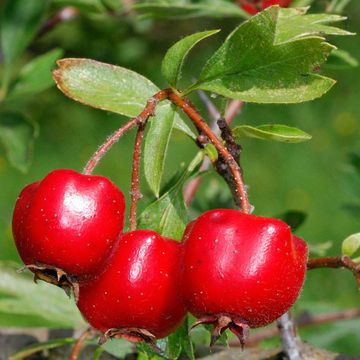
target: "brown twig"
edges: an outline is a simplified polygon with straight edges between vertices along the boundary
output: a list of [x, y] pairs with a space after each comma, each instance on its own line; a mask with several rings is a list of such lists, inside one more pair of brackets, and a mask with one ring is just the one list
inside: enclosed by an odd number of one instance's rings
[[81, 334], [82, 335], [78, 338], [73, 347], [70, 355], [69, 360], [77, 360], [85, 341], [93, 334], [93, 330], [90, 328], [89, 328]]
[[351, 270], [358, 284], [359, 289], [360, 287], [360, 264], [353, 261], [350, 257], [346, 256], [339, 256], [335, 257], [329, 257], [310, 259], [307, 265], [308, 270], [323, 268], [345, 268]]
[[[221, 115], [219, 111], [204, 91], [200, 90], [199, 89], [198, 94], [205, 106], [211, 119], [211, 128], [215, 134], [219, 134], [219, 129], [217, 126], [218, 121], [221, 119]], [[187, 183], [184, 189], [184, 199], [187, 206], [190, 206], [201, 184], [203, 178], [199, 175]], [[243, 102], [239, 100], [231, 100], [225, 112], [225, 120], [227, 124], [231, 124], [234, 119], [241, 109], [243, 105]], [[209, 158], [205, 157], [201, 166], [199, 170], [200, 173], [208, 170], [211, 164]]]
[[[349, 320], [360, 317], [360, 309], [349, 309], [340, 311], [328, 313], [317, 315], [310, 315], [306, 313], [300, 316], [295, 322], [296, 326], [300, 328], [316, 325], [320, 325], [343, 320]], [[280, 330], [276, 327], [272, 327], [251, 335], [246, 343], [248, 347], [256, 346], [262, 341], [278, 335]], [[233, 342], [230, 342], [230, 346], [239, 346], [238, 340]]]
[[73, 19], [78, 16], [79, 12], [80, 11], [76, 8], [71, 6], [67, 6], [62, 9], [45, 21], [45, 23], [43, 24], [38, 32], [37, 37], [40, 37], [44, 35], [52, 30], [61, 23], [69, 21]]
[[283, 350], [289, 360], [299, 360], [303, 359], [301, 352], [301, 341], [298, 335], [297, 336], [297, 331], [296, 326], [292, 318], [290, 311], [288, 311], [279, 318], [277, 322], [277, 327], [279, 331]]
[[140, 191], [139, 185], [140, 171], [140, 165], [141, 155], [142, 143], [144, 136], [144, 132], [146, 124], [146, 120], [142, 123], [140, 123], [137, 132], [134, 145], [133, 160], [132, 167], [131, 190], [131, 196], [130, 215], [129, 219], [130, 227], [130, 231], [136, 230], [137, 226], [137, 204], [139, 199], [141, 199], [142, 195]]
[[225, 112], [225, 119], [228, 124], [231, 124], [234, 119], [239, 113], [242, 109], [244, 104], [244, 102], [240, 100], [231, 100], [228, 105]]
[[83, 171], [84, 174], [91, 174], [101, 159], [109, 150], [120, 138], [124, 134], [131, 129], [142, 123], [146, 122], [148, 118], [154, 114], [155, 109], [158, 102], [167, 98], [168, 90], [162, 90], [157, 93], [152, 97], [148, 101], [144, 109], [138, 116], [133, 118], [129, 121], [122, 127], [109, 136], [106, 141], [102, 144], [92, 156], [86, 165]]
[[241, 205], [241, 208], [244, 213], [249, 213], [251, 208], [248, 200], [247, 191], [244, 183], [242, 177], [239, 166], [228, 150], [217, 137], [205, 121], [190, 102], [190, 101], [181, 97], [170, 89], [168, 92], [168, 99], [185, 112], [202, 134], [206, 135], [217, 150], [226, 163], [233, 177], [234, 183], [234, 190], [238, 201]]

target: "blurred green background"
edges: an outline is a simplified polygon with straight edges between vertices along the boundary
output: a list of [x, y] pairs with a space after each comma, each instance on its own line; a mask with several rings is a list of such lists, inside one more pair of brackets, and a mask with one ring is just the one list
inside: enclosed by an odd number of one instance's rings
[[[327, 254], [339, 255], [342, 240], [349, 235], [360, 231], [360, 213], [350, 212], [344, 208], [344, 204], [360, 202], [360, 173], [349, 163], [349, 154], [360, 151], [360, 108], [359, 104], [360, 76], [359, 68], [336, 68], [328, 66], [321, 70], [338, 81], [335, 87], [320, 100], [297, 105], [264, 105], [246, 104], [234, 124], [282, 123], [299, 127], [314, 136], [310, 142], [294, 145], [247, 139], [243, 141], [242, 163], [251, 201], [258, 215], [274, 216], [289, 210], [299, 210], [307, 213], [307, 220], [297, 233], [311, 244], [333, 243]], [[127, 67], [144, 75], [160, 86], [166, 86], [160, 72], [161, 60], [169, 46], [183, 36], [201, 30], [219, 28], [224, 30], [211, 40], [204, 41], [190, 56], [183, 81], [191, 81], [210, 53], [216, 49], [222, 39], [239, 23], [239, 19], [198, 19], [173, 21], [142, 19], [134, 17], [117, 17], [87, 13], [59, 26], [34, 42], [22, 59], [22, 63], [57, 46], [65, 51], [65, 57], [84, 57]], [[67, 98], [54, 87], [34, 97], [27, 98], [16, 105], [40, 124], [40, 131], [34, 147], [32, 164], [28, 173], [24, 174], [9, 166], [4, 151], [0, 149], [0, 259], [19, 261], [11, 235], [11, 217], [16, 197], [25, 185], [44, 176], [53, 169], [68, 168], [80, 171], [90, 156], [109, 134], [125, 122], [125, 118], [81, 105]], [[301, 297], [296, 306], [297, 311], [319, 312], [359, 307], [360, 299], [354, 279], [348, 271], [326, 269], [310, 272]], [[311, 343], [337, 351], [360, 354], [359, 319], [303, 331], [303, 338]], [[129, 196], [133, 133], [125, 136], [104, 159], [95, 172], [109, 177]], [[192, 158], [197, 150], [194, 144], [181, 134], [175, 131], [170, 145], [164, 182]], [[222, 193], [228, 195], [226, 185], [213, 173], [209, 173], [197, 196], [194, 211], [206, 208], [213, 186], [220, 188]], [[355, 0], [345, 10], [349, 19], [342, 26], [353, 32], [360, 32], [360, 3]], [[339, 47], [350, 52], [355, 58], [360, 59], [360, 44], [358, 36], [330, 39]], [[143, 206], [152, 199], [143, 180]], [[204, 111], [202, 104], [194, 95], [191, 99]]]

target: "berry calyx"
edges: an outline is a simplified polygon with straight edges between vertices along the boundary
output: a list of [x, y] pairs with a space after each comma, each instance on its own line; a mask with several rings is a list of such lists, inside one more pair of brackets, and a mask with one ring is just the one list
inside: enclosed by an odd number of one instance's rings
[[182, 245], [176, 241], [162, 237], [154, 231], [146, 230], [137, 230], [124, 234], [121, 238], [104, 272], [98, 277], [79, 284], [79, 299], [77, 304], [84, 317], [92, 326], [105, 334], [104, 338], [121, 337], [133, 341], [146, 341], [152, 344], [155, 339], [167, 336], [180, 324], [186, 312], [179, 289], [181, 278], [181, 259]]
[[245, 342], [247, 329], [266, 325], [277, 319], [291, 307], [298, 297], [305, 278], [307, 255], [307, 246], [303, 240], [292, 235], [290, 227], [280, 220], [245, 214], [237, 210], [219, 209], [206, 212], [188, 225], [184, 235], [184, 256], [183, 293], [185, 303], [191, 313], [200, 320], [196, 323], [210, 323], [214, 324], [213, 343], [227, 327], [238, 336], [242, 344]]
[[54, 283], [64, 281], [63, 275], [82, 277], [92, 276], [100, 272], [104, 266], [111, 251], [123, 229], [125, 205], [124, 195], [111, 181], [104, 177], [84, 175], [71, 170], [62, 169], [51, 172], [41, 181], [36, 182], [24, 188], [20, 194], [16, 203], [13, 216], [13, 234], [18, 251], [23, 261], [33, 271], [38, 273], [36, 277]]

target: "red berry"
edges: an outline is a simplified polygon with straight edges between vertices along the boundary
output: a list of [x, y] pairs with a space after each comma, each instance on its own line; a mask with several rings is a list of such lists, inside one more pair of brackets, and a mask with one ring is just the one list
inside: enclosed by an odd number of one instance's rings
[[303, 240], [292, 235], [289, 226], [280, 220], [267, 218], [244, 214], [237, 210], [219, 209], [206, 212], [189, 224], [184, 235], [184, 272], [183, 285], [184, 301], [192, 314], [200, 319], [199, 323], [206, 322], [215, 324], [215, 337], [228, 326], [243, 342], [244, 330], [248, 327], [258, 327], [266, 325], [278, 318], [290, 308], [298, 297], [305, 278], [307, 255], [307, 246]]
[[104, 177], [83, 175], [71, 170], [57, 170], [48, 174], [42, 181], [33, 183], [23, 189], [16, 203], [13, 218], [13, 233], [18, 252], [26, 265], [43, 265], [60, 269], [68, 274], [80, 276], [89, 275], [97, 273], [102, 269], [112, 248], [123, 228], [125, 205], [125, 200], [123, 194], [114, 184]]
[[149, 340], [165, 337], [178, 326], [185, 314], [185, 310], [179, 290], [181, 277], [180, 268], [182, 245], [176, 241], [162, 237], [154, 231], [146, 230], [137, 230], [123, 235], [105, 271], [97, 278], [80, 284], [78, 306], [83, 315], [93, 327], [112, 336], [122, 336], [132, 341]]
[[282, 7], [287, 7], [291, 4], [293, 0], [243, 0], [240, 2], [242, 3], [241, 7], [247, 12], [252, 15], [253, 15], [264, 9], [273, 5], [278, 5]]

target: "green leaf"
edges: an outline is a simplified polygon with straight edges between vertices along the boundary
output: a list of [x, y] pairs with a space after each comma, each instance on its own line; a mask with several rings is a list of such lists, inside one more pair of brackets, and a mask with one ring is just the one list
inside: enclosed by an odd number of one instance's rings
[[173, 45], [167, 52], [163, 60], [161, 69], [163, 75], [171, 86], [176, 88], [181, 77], [181, 73], [183, 64], [188, 54], [193, 47], [202, 40], [206, 38], [219, 32], [221, 30], [211, 30], [193, 34], [186, 37], [182, 39]]
[[208, 156], [211, 162], [215, 162], [218, 158], [218, 153], [214, 145], [210, 143], [208, 144], [206, 144], [203, 150], [205, 154], [206, 155]]
[[312, 4], [314, 0], [294, 0], [291, 4], [291, 6], [295, 8], [308, 6], [308, 5]]
[[1, 19], [1, 47], [3, 52], [5, 64], [10, 64], [18, 58], [34, 38], [39, 28], [42, 19], [48, 4], [48, 0], [25, 1], [21, 0], [7, 0], [3, 12]]
[[249, 15], [245, 11], [235, 4], [224, 0], [203, 0], [200, 2], [195, 0], [187, 1], [185, 4], [183, 0], [173, 0], [169, 1], [163, 0], [158, 1], [145, 1], [137, 3], [133, 6], [137, 13], [150, 17], [165, 19], [179, 19], [199, 17], [210, 17], [219, 18], [232, 17], [249, 18]]
[[309, 249], [309, 253], [319, 256], [325, 256], [327, 252], [333, 245], [334, 244], [330, 241], [326, 241], [328, 242], [324, 242], [315, 244], [311, 243], [307, 243]]
[[34, 59], [23, 67], [20, 72], [16, 82], [9, 92], [8, 98], [13, 99], [13, 98], [36, 94], [54, 85], [53, 78], [52, 80], [51, 72], [55, 65], [55, 63], [63, 54], [63, 49], [54, 49]]
[[11, 112], [7, 112], [5, 113], [0, 113], [0, 142], [4, 147], [10, 164], [19, 170], [23, 172], [27, 171], [31, 163], [34, 141], [37, 135], [37, 125], [28, 121], [23, 114]]
[[168, 337], [168, 353], [170, 358], [175, 360], [179, 358], [183, 352], [191, 360], [195, 360], [194, 350], [189, 333], [189, 321], [187, 316], [184, 321], [177, 329], [177, 330]]
[[20, 265], [14, 263], [1, 261], [0, 264], [0, 326], [9, 327], [38, 327], [61, 328], [72, 328], [86, 325], [85, 324], [73, 301], [68, 299], [61, 289], [52, 285], [40, 282], [36, 285], [33, 281], [33, 275], [27, 272], [19, 274], [17, 271]]
[[306, 221], [307, 215], [305, 212], [296, 210], [289, 210], [284, 213], [276, 217], [282, 220], [286, 223], [291, 227], [292, 231], [295, 231]]
[[182, 132], [191, 138], [191, 139], [196, 140], [197, 136], [196, 135], [190, 128], [181, 118], [178, 113], [175, 114], [174, 129]]
[[174, 239], [181, 239], [182, 235], [187, 223], [187, 212], [183, 197], [183, 187], [185, 182], [193, 173], [198, 164], [200, 163], [203, 157], [202, 151], [196, 156], [187, 169], [182, 173], [180, 177], [177, 177], [175, 183], [158, 199], [147, 207], [141, 214], [138, 220], [138, 227], [142, 229], [151, 229], [166, 237], [170, 237]]
[[59, 89], [67, 96], [75, 100], [87, 105], [104, 110], [132, 117], [137, 116], [143, 109], [148, 99], [160, 90], [153, 83], [139, 74], [128, 69], [88, 59], [84, 59], [69, 58], [57, 61], [59, 68], [52, 73]]
[[155, 117], [150, 120], [150, 128], [146, 136], [144, 151], [144, 169], [145, 177], [150, 188], [157, 198], [159, 196], [162, 174], [163, 174], [167, 150], [172, 131], [174, 121], [175, 109], [172, 108], [170, 112], [167, 104], [166, 106], [162, 106], [157, 109]]
[[101, 0], [52, 0], [53, 4], [54, 5], [59, 7], [72, 6], [77, 8], [82, 11], [89, 12], [103, 12], [107, 9], [103, 5]]
[[342, 253], [343, 255], [351, 257], [352, 256], [360, 249], [360, 233], [355, 233], [346, 238], [342, 243]]
[[346, 20], [346, 17], [332, 14], [306, 14], [308, 8], [297, 9], [291, 8], [283, 8], [279, 13], [275, 35], [274, 44], [282, 44], [296, 39], [314, 36], [320, 36], [322, 37], [330, 35], [336, 35], [340, 36], [349, 35], [353, 35], [355, 34], [333, 26], [326, 25], [327, 24]]
[[51, 340], [49, 341], [28, 346], [22, 349], [11, 356], [10, 356], [9, 360], [22, 360], [29, 357], [30, 356], [44, 350], [48, 350], [67, 345], [70, 345], [76, 342], [76, 339], [72, 338], [62, 338], [64, 339], [59, 339]]
[[111, 339], [107, 341], [100, 347], [104, 350], [110, 354], [118, 358], [124, 358], [129, 354], [133, 352], [133, 344], [123, 339]]
[[[120, 67], [88, 59], [63, 59], [58, 61], [59, 68], [53, 72], [58, 88], [67, 96], [86, 105], [132, 117], [137, 116], [144, 108], [149, 98], [156, 94], [159, 90], [151, 81], [133, 71]], [[167, 148], [173, 125], [174, 112], [169, 101], [165, 101], [158, 105], [156, 119], [151, 120], [150, 131], [146, 134], [145, 147], [145, 176], [153, 193], [158, 196]], [[188, 135], [193, 133], [178, 115], [176, 121], [177, 127]]]
[[326, 65], [327, 67], [336, 68], [336, 69], [341, 68], [339, 69], [346, 68], [351, 68], [358, 67], [359, 64], [358, 60], [354, 57], [348, 52], [343, 50], [337, 49], [335, 49], [330, 55], [330, 56]]
[[265, 140], [269, 140], [288, 143], [298, 143], [310, 140], [313, 137], [302, 130], [284, 125], [274, 124], [268, 124], [266, 125], [262, 125], [255, 127], [248, 125], [243, 125], [236, 127], [232, 130], [233, 134], [236, 139], [240, 139], [243, 137], [247, 137], [260, 139]]
[[[250, 102], [267, 103], [296, 103], [311, 100], [321, 96], [335, 84], [334, 80], [313, 73], [327, 58], [334, 47], [327, 43], [319, 36], [310, 36], [297, 30], [295, 39], [290, 38], [295, 34], [287, 35], [291, 30], [292, 24], [289, 20], [286, 25], [281, 25], [281, 31], [277, 30], [279, 25], [284, 22], [283, 9], [277, 6], [272, 6], [242, 24], [230, 34], [223, 44], [208, 61], [201, 72], [198, 82], [190, 87], [185, 93], [200, 89], [210, 91], [227, 97]], [[302, 23], [309, 24], [305, 16], [299, 16], [297, 29]], [[286, 43], [279, 43], [279, 41], [286, 39]]]
[[349, 159], [351, 164], [356, 170], [360, 175], [360, 153], [353, 152], [349, 154]]

